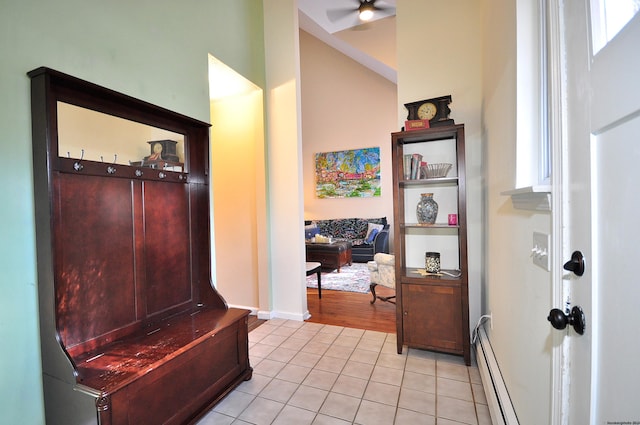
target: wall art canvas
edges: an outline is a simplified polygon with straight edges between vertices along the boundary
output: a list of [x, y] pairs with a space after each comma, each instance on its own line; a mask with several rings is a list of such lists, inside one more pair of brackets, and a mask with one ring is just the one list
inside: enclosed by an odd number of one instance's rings
[[318, 198], [374, 197], [380, 195], [380, 147], [320, 153], [315, 153], [316, 167], [316, 194]]

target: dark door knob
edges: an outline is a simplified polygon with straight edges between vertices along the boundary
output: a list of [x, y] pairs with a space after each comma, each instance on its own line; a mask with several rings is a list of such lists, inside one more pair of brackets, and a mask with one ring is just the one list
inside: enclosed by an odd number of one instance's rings
[[585, 326], [585, 318], [583, 310], [578, 306], [574, 306], [568, 315], [559, 309], [553, 309], [551, 310], [547, 319], [552, 325], [556, 329], [560, 330], [565, 329], [567, 325], [571, 325], [577, 333], [581, 335], [584, 334]]
[[573, 251], [572, 255], [570, 260], [564, 264], [563, 268], [568, 271], [572, 272], [578, 276], [582, 276], [584, 272], [585, 268], [585, 263], [583, 254], [579, 251]]

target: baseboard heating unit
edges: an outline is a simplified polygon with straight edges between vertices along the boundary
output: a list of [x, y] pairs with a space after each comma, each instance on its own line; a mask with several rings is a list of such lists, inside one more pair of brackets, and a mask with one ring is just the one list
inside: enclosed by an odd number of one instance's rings
[[518, 425], [519, 423], [505, 384], [500, 371], [492, 348], [484, 327], [480, 326], [477, 331], [476, 352], [478, 366], [493, 425]]

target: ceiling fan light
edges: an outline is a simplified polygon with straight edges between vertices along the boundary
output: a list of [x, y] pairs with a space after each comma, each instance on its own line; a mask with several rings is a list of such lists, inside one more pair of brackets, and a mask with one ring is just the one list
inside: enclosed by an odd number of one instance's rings
[[372, 4], [368, 3], [363, 3], [359, 8], [359, 19], [363, 21], [367, 21], [371, 19], [373, 16], [374, 9]]

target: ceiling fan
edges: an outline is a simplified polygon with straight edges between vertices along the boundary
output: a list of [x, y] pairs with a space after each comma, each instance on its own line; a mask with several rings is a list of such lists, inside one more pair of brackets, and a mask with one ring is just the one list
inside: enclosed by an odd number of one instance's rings
[[395, 7], [385, 6], [378, 6], [375, 4], [377, 0], [357, 0], [358, 6], [349, 8], [331, 9], [327, 10], [327, 16], [330, 21], [333, 22], [352, 15], [355, 17], [357, 16], [360, 21], [365, 22], [371, 20], [376, 12], [395, 11]]

